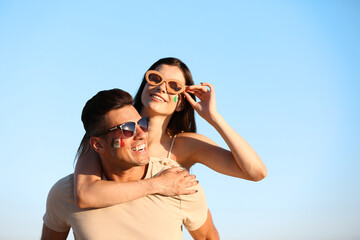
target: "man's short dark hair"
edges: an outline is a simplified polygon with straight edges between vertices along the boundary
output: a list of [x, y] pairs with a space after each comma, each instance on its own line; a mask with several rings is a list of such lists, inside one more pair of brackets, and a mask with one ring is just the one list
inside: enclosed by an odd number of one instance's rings
[[105, 131], [109, 127], [106, 121], [105, 116], [109, 111], [127, 106], [132, 105], [133, 101], [131, 95], [127, 92], [116, 88], [114, 89], [101, 91], [99, 92], [89, 100], [87, 102], [84, 107], [82, 112], [81, 119], [83, 123], [84, 128], [86, 132], [77, 151], [76, 158], [82, 155], [88, 151], [89, 147], [89, 142], [91, 137], [96, 136], [101, 132]]

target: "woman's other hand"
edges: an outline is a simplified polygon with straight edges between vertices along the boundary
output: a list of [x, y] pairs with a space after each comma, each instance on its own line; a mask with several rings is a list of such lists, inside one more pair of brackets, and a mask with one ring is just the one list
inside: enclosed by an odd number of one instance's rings
[[157, 190], [156, 193], [167, 196], [183, 195], [192, 194], [196, 193], [197, 190], [190, 188], [198, 184], [195, 175], [190, 175], [187, 171], [182, 169], [178, 167], [174, 167], [164, 171], [156, 177], [154, 177], [152, 183]]

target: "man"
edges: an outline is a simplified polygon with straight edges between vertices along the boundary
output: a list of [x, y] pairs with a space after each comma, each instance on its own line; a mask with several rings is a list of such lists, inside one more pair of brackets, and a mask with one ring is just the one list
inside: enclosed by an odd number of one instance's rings
[[[199, 185], [195, 186], [197, 193], [190, 195], [182, 195], [174, 197], [167, 197], [159, 195], [151, 195], [110, 207], [94, 209], [81, 209], [77, 206], [74, 196], [74, 182], [72, 174], [57, 182], [50, 191], [47, 202], [47, 207], [44, 220], [42, 239], [66, 239], [70, 228], [72, 228], [76, 239], [157, 239], [182, 239], [182, 224], [186, 227], [195, 239], [218, 239], [218, 235], [209, 214], [204, 193]], [[99, 155], [103, 166], [104, 178], [115, 181], [122, 182], [137, 181], [155, 176], [176, 163], [151, 160], [147, 149], [147, 139], [148, 119], [141, 117], [132, 105], [133, 100], [129, 94], [119, 89], [114, 89], [106, 91], [101, 91], [88, 101], [83, 110], [82, 119], [86, 133], [79, 149], [84, 149], [90, 145]]]

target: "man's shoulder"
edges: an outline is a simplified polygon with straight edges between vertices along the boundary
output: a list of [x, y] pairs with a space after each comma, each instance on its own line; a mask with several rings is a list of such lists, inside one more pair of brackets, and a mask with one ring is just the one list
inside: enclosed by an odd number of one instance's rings
[[[173, 167], [178, 167], [187, 170], [180, 165], [180, 164], [173, 160], [168, 158], [155, 158], [151, 157], [150, 159], [148, 171], [146, 178], [151, 177], [157, 176], [157, 175], [166, 170]], [[197, 190], [196, 194], [185, 195], [181, 195], [181, 199], [182, 201], [186, 201], [193, 202], [193, 201], [206, 202], [206, 199], [204, 191], [200, 184], [196, 185], [188, 188]]]
[[162, 163], [161, 159], [159, 158], [150, 157], [150, 160], [148, 166], [147, 172], [145, 178], [149, 178], [154, 177], [161, 173], [163, 171], [167, 169]]
[[70, 174], [60, 179], [54, 184], [50, 190], [48, 198], [60, 199], [65, 199], [63, 198], [69, 199], [74, 197], [74, 190], [73, 192], [74, 186], [74, 178], [73, 174]]
[[53, 188], [56, 187], [67, 187], [69, 185], [73, 185], [74, 183], [74, 174], [70, 174], [58, 180], [53, 186]]
[[178, 167], [182, 168], [182, 166], [180, 164], [173, 160], [168, 158], [161, 158], [151, 157], [149, 163], [148, 172], [146, 178], [148, 178], [153, 177], [170, 168], [174, 167]]
[[76, 207], [74, 199], [74, 194], [73, 173], [58, 180], [52, 187], [49, 192], [47, 199], [46, 208], [46, 212], [43, 218], [45, 225], [49, 228], [55, 231], [62, 232], [68, 231], [69, 225], [67, 221], [68, 216]]

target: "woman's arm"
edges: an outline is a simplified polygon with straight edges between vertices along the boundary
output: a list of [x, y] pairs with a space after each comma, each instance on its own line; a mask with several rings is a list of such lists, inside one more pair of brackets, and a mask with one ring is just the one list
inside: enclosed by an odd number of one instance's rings
[[[202, 83], [201, 87], [198, 85], [188, 86], [185, 93], [186, 98], [193, 107], [199, 114], [202, 117], [216, 129], [225, 141], [230, 149], [230, 152], [220, 147], [211, 140], [199, 134], [190, 134], [186, 137], [193, 140], [187, 142], [187, 146], [192, 149], [192, 156], [189, 156], [189, 161], [193, 161], [191, 164], [198, 162], [202, 163], [221, 173], [254, 181], [259, 181], [266, 177], [267, 173], [266, 167], [260, 158], [252, 147], [234, 130], [228, 124], [217, 111], [216, 106], [214, 87], [208, 83]], [[199, 102], [194, 101], [187, 92], [193, 93], [201, 100]], [[211, 90], [209, 92], [207, 87]]]
[[137, 181], [120, 183], [120, 182], [102, 180], [102, 170], [99, 156], [91, 147], [88, 152], [82, 156], [80, 156], [76, 164], [74, 177], [75, 183], [74, 191], [77, 203], [80, 208], [94, 208], [105, 207], [129, 201], [152, 194], [159, 194], [169, 196], [195, 193], [194, 189], [186, 189], [197, 184], [194, 174], [190, 176], [188, 172], [176, 167], [167, 170], [155, 177]]

